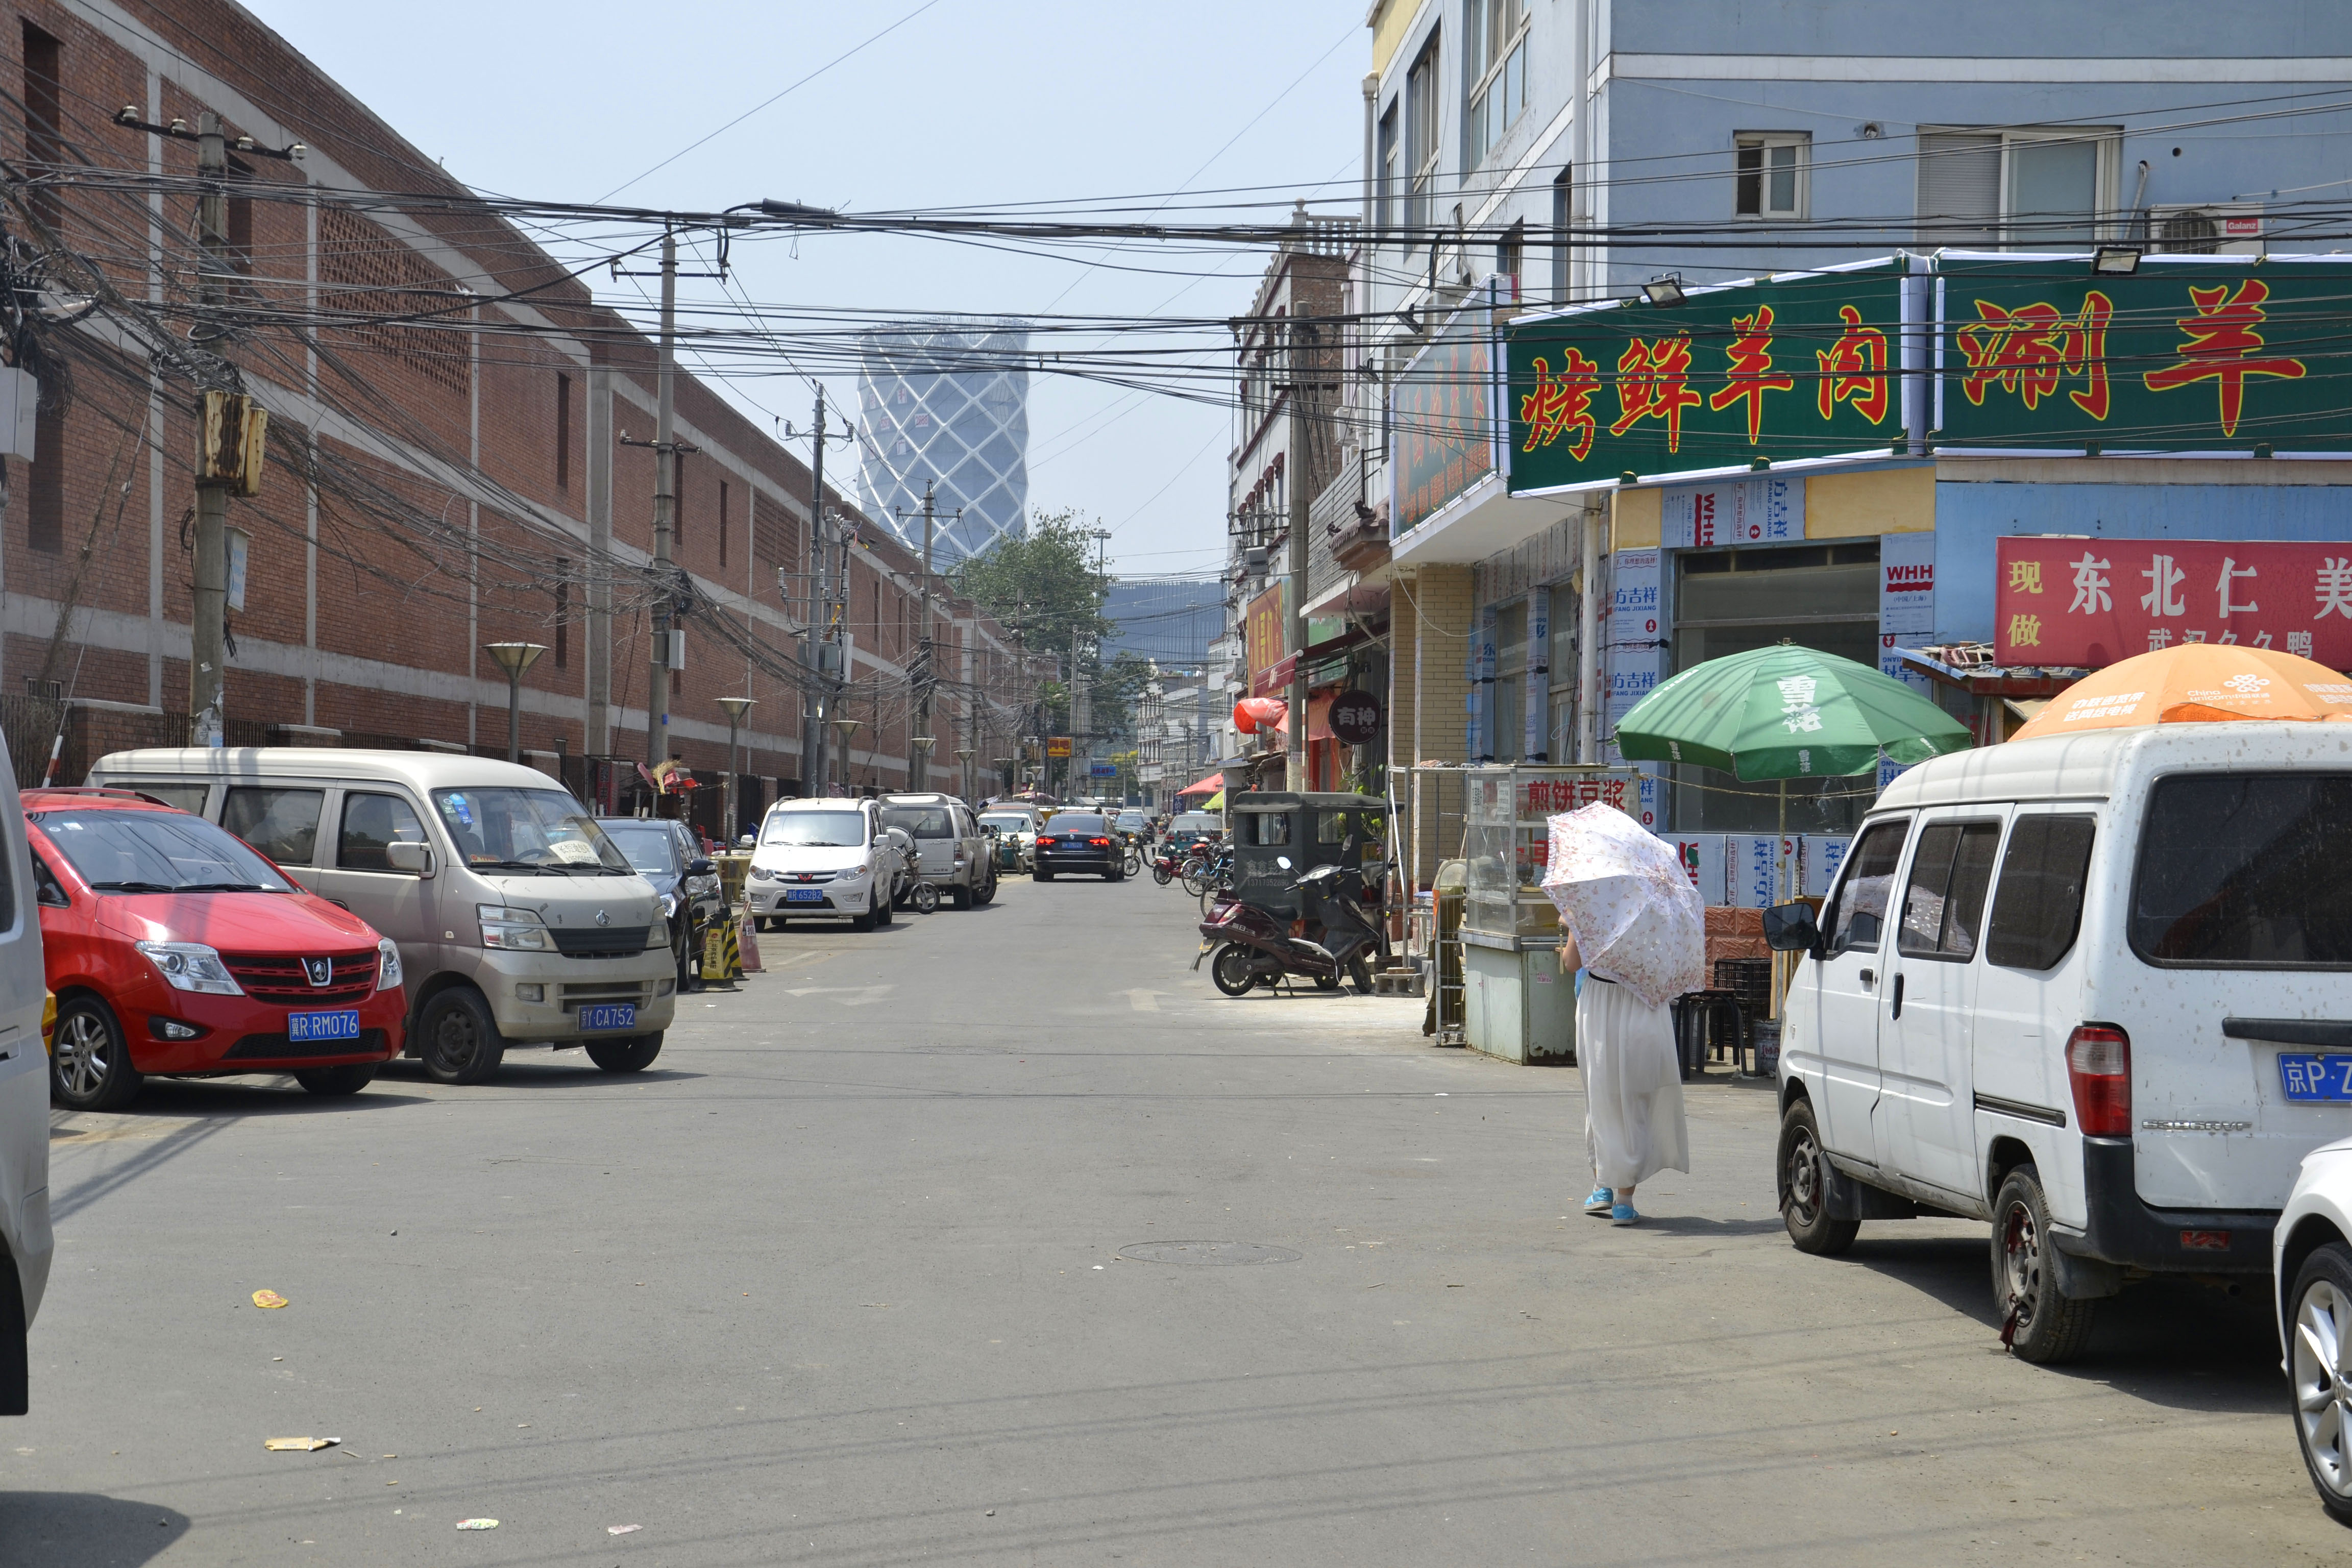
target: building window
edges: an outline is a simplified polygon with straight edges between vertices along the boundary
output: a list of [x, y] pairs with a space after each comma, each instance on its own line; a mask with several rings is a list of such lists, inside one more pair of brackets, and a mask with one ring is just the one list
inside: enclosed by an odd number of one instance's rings
[[1527, 18], [1525, 0], [1465, 0], [1465, 72], [1471, 82], [1465, 139], [1469, 154], [1465, 163], [1475, 168], [1498, 144], [1527, 105]]
[[1408, 72], [1405, 94], [1407, 152], [1410, 185], [1406, 216], [1408, 227], [1426, 228], [1432, 221], [1431, 194], [1433, 188], [1440, 153], [1438, 116], [1438, 88], [1439, 37], [1433, 31]]
[[2064, 127], [1972, 131], [1922, 131], [1919, 139], [1917, 185], [1918, 243], [1925, 249], [1953, 248], [2044, 250], [2081, 247], [2113, 235], [2116, 226], [2105, 217], [2116, 208], [2121, 141], [2118, 128]]
[[29, 547], [51, 554], [61, 552], [65, 510], [65, 415], [63, 404], [53, 393], [42, 399], [36, 416], [36, 459], [29, 467], [27, 505]]
[[728, 545], [730, 489], [729, 483], [722, 480], [719, 486], [718, 526], [716, 531], [719, 542], [719, 564], [724, 570], [729, 564], [729, 549]]
[[1379, 121], [1377, 135], [1377, 222], [1382, 229], [1393, 226], [1398, 220], [1400, 142], [1399, 137], [1399, 106], [1393, 99]]
[[572, 395], [572, 377], [560, 372], [556, 377], [555, 444], [555, 475], [558, 490], [568, 492], [571, 459], [572, 423], [571, 414]]
[[553, 629], [553, 653], [556, 668], [568, 668], [569, 639], [568, 636], [571, 588], [568, 575], [572, 562], [565, 558], [557, 558], [556, 564], [558, 578], [555, 590], [555, 609]]
[[[28, 22], [22, 24], [25, 155], [36, 174], [46, 172], [41, 166], [61, 164], [65, 161], [61, 135], [61, 48], [58, 39]], [[62, 197], [54, 187], [37, 187], [28, 197], [31, 214], [54, 230], [63, 223]]]
[[1764, 219], [1803, 220], [1808, 204], [1810, 134], [1801, 132], [1750, 132], [1736, 136], [1736, 212], [1738, 216]]
[[1564, 304], [1568, 302], [1570, 248], [1568, 232], [1571, 223], [1573, 184], [1571, 167], [1564, 165], [1552, 183], [1552, 298], [1554, 303]]
[[1496, 271], [1511, 281], [1511, 298], [1517, 299], [1520, 295], [1519, 279], [1524, 262], [1526, 226], [1524, 219], [1515, 220], [1497, 243], [1496, 254]]

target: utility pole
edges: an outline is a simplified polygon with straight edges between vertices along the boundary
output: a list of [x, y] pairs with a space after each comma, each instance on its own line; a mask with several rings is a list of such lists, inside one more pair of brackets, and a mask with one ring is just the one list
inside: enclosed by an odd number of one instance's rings
[[1286, 466], [1289, 504], [1286, 637], [1293, 666], [1287, 696], [1288, 742], [1286, 773], [1287, 789], [1295, 793], [1308, 789], [1307, 620], [1303, 613], [1307, 592], [1311, 461], [1308, 451], [1313, 434], [1308, 405], [1310, 379], [1317, 367], [1310, 365], [1303, 347], [1312, 331], [1295, 322], [1289, 328], [1290, 426]]
[[651, 770], [667, 760], [672, 626], [675, 607], [670, 581], [676, 514], [676, 477], [675, 421], [677, 254], [675, 232], [665, 226], [661, 265], [661, 318], [657, 374], [656, 482], [654, 519], [654, 570], [658, 586], [654, 616], [655, 636], [648, 703], [647, 766]]
[[[227, 593], [226, 512], [230, 486], [223, 482], [200, 480], [196, 486], [189, 709], [193, 721], [192, 742], [200, 748], [224, 745], [225, 717], [226, 619]], [[226, 184], [227, 170], [226, 140], [218, 115], [207, 110], [198, 120], [200, 300], [207, 318], [215, 321], [227, 304], [228, 247]], [[200, 420], [199, 443], [205, 439]]]
[[[929, 756], [933, 739], [929, 728], [930, 698], [935, 682], [933, 665], [935, 654], [932, 634], [931, 600], [935, 520], [934, 482], [927, 481], [920, 513], [923, 522], [922, 576], [919, 587], [920, 618], [913, 685], [916, 700], [916, 715], [910, 750], [922, 752], [919, 764], [910, 758], [909, 790], [928, 790]], [[950, 522], [961, 519], [961, 508], [949, 514]], [[898, 516], [913, 515], [901, 510]]]
[[[802, 660], [807, 677], [803, 693], [803, 792], [810, 796], [823, 795], [829, 783], [833, 700], [848, 677], [845, 645], [838, 636], [842, 617], [830, 613], [835, 604], [824, 491], [824, 455], [827, 439], [855, 439], [854, 427], [832, 436], [827, 432], [824, 388], [816, 384], [813, 428], [808, 432], [813, 447], [808, 584]], [[839, 583], [845, 616], [848, 564], [845, 535]], [[822, 649], [835, 646], [841, 668], [834, 673], [826, 671]], [[786, 421], [782, 428], [788, 439], [801, 435]]]

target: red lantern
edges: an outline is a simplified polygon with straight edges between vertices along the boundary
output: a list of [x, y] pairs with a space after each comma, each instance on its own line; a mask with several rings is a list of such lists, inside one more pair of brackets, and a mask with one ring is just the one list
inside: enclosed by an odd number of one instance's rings
[[1251, 734], [1273, 731], [1286, 715], [1286, 703], [1281, 700], [1269, 698], [1244, 698], [1236, 702], [1233, 716], [1234, 727], [1241, 734]]

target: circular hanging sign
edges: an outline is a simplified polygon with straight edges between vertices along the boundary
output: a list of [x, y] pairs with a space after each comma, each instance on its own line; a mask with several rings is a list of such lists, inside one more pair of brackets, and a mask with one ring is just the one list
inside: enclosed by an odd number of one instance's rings
[[1350, 689], [1333, 698], [1328, 713], [1328, 726], [1333, 736], [1344, 744], [1360, 746], [1370, 743], [1378, 732], [1381, 716], [1378, 702], [1372, 696], [1360, 689]]

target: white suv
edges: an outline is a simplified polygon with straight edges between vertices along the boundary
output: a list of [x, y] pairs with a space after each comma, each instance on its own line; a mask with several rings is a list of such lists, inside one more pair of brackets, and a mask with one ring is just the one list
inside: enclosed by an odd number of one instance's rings
[[873, 801], [845, 798], [810, 798], [778, 802], [764, 817], [748, 875], [748, 898], [756, 930], [782, 926], [790, 917], [847, 917], [855, 930], [870, 931], [893, 920], [889, 891], [897, 883], [900, 864], [898, 853], [883, 832], [878, 807]]
[[987, 841], [968, 806], [954, 795], [926, 792], [884, 795], [879, 801], [884, 826], [904, 830], [914, 842], [919, 875], [947, 893], [958, 910], [989, 903], [996, 893], [996, 871]]
[[1800, 952], [1783, 1027], [1779, 1188], [1786, 1226], [1800, 1249], [1829, 1254], [1852, 1245], [1859, 1222], [1939, 1213], [1990, 1220], [1991, 1275], [2005, 1342], [2027, 1361], [2062, 1362], [2081, 1351], [2095, 1301], [2152, 1274], [2270, 1273], [2273, 1229], [2305, 1153], [2352, 1130], [2352, 725], [2249, 721], [2100, 731], [1972, 750], [1909, 769], [1883, 792], [1855, 839], [1818, 921], [1802, 904], [1767, 912], [1773, 945]]

